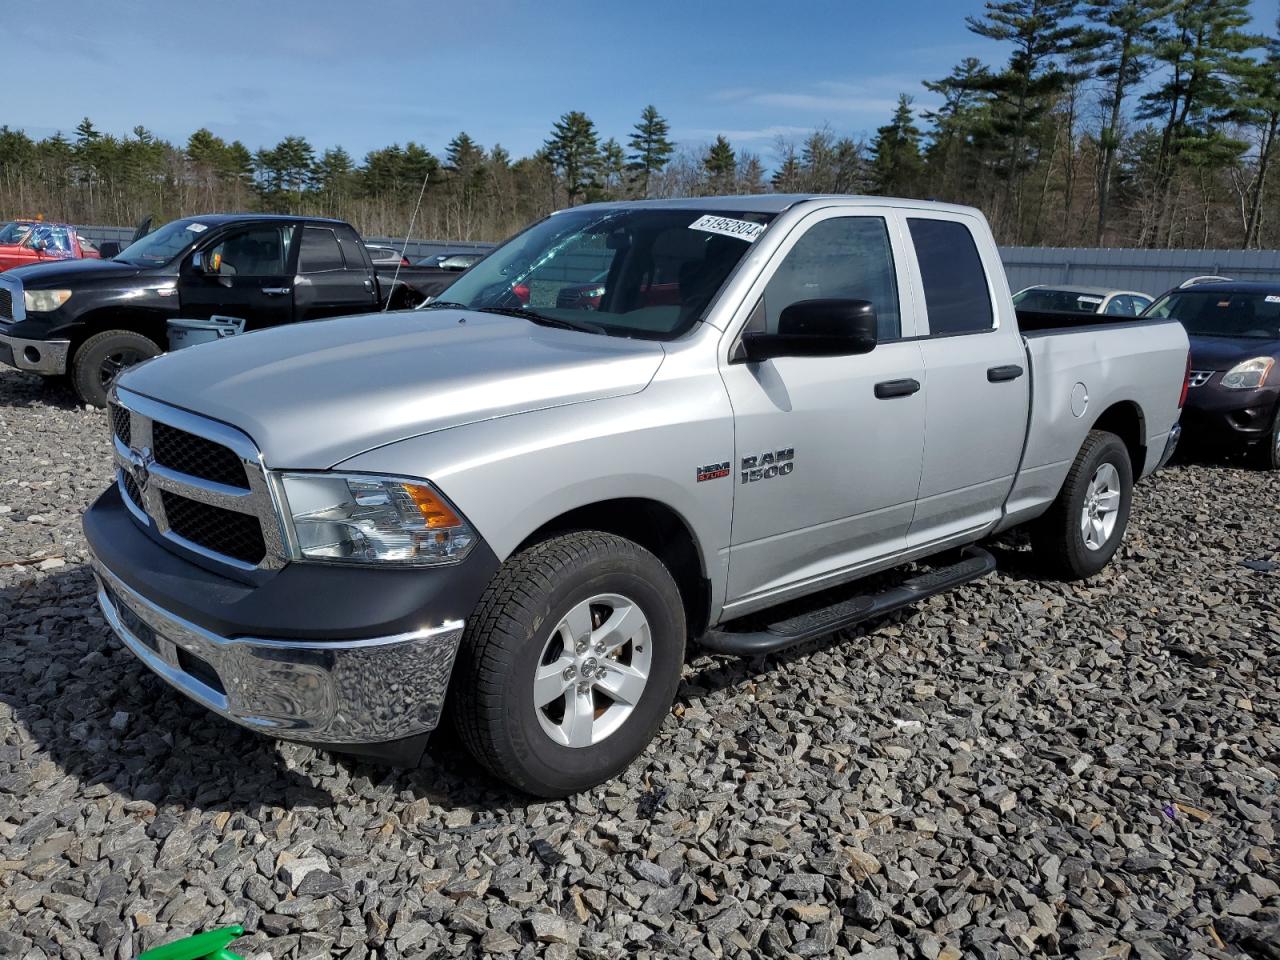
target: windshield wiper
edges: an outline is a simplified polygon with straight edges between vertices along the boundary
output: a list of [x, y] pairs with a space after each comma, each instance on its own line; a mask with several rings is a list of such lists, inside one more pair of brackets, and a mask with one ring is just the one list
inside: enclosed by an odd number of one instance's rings
[[477, 312], [522, 318], [539, 325], [590, 333], [607, 335], [607, 330], [601, 325], [583, 322], [578, 322], [552, 317], [524, 308], [492, 306], [476, 307], [454, 301], [445, 301], [438, 300], [422, 305], [419, 309], [431, 309], [438, 308], [472, 310]]
[[520, 308], [496, 307], [477, 308], [478, 312], [489, 313], [526, 319], [540, 325], [596, 334], [607, 334], [606, 330], [602, 325], [567, 320], [550, 316], [526, 309]]

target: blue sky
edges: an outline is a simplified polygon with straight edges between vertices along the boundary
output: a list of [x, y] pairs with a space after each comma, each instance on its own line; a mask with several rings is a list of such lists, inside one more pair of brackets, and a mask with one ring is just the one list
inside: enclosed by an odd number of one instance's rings
[[[826, 123], [838, 134], [870, 134], [886, 120], [900, 92], [913, 94], [922, 108], [932, 102], [919, 81], [943, 77], [966, 54], [1000, 63], [1005, 54], [997, 45], [967, 32], [963, 16], [981, 11], [981, 0], [790, 0], [646, 0], [642, 3], [616, 0], [457, 0], [429, 3], [411, 0], [214, 0], [67, 0], [51, 6], [6, 1], [4, 34], [8, 49], [57, 53], [56, 65], [8, 86], [0, 104], [0, 121], [38, 136], [72, 129], [87, 114], [104, 131], [124, 135], [137, 123], [177, 142], [201, 125], [255, 148], [298, 133], [320, 148], [341, 144], [358, 158], [371, 148], [415, 139], [437, 153], [462, 129], [487, 147], [498, 141], [519, 157], [539, 147], [556, 117], [570, 109], [584, 110], [603, 134], [624, 141], [644, 104], [653, 102], [668, 119], [677, 140], [697, 146], [724, 132], [738, 147], [758, 152], [769, 164], [777, 135], [795, 138]], [[1255, 0], [1257, 28], [1264, 31], [1275, 16], [1276, 0]]]

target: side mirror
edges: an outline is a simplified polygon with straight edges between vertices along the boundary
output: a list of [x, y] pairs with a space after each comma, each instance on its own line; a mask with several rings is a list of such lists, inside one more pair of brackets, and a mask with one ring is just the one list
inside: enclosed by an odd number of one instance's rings
[[873, 305], [869, 301], [848, 299], [816, 299], [796, 302], [785, 308], [779, 319], [778, 332], [774, 334], [748, 333], [743, 336], [739, 359], [756, 362], [776, 357], [793, 356], [815, 357], [856, 355], [868, 353], [876, 346], [878, 325]]
[[191, 264], [195, 271], [207, 275], [216, 275], [220, 273], [221, 259], [221, 254], [217, 253], [197, 251], [192, 256]]
[[121, 244], [117, 241], [105, 241], [98, 245], [99, 254], [102, 259], [111, 259], [119, 255], [122, 249]]

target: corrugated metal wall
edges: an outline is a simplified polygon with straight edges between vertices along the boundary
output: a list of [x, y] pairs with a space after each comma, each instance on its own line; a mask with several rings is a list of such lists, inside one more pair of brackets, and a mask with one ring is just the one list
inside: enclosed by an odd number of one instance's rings
[[[1074, 284], [1141, 291], [1155, 296], [1193, 276], [1222, 275], [1241, 280], [1270, 280], [1280, 282], [1280, 251], [1198, 250], [1153, 250], [1130, 248], [1078, 248], [1002, 247], [1001, 253], [1011, 289], [1015, 291], [1036, 284]], [[470, 241], [425, 240], [409, 242], [406, 253], [413, 261], [446, 250], [489, 250], [493, 244]], [[127, 243], [133, 232], [132, 228], [97, 226], [85, 226], [76, 228], [92, 241], [112, 240]], [[367, 238], [369, 243], [401, 247], [404, 239], [384, 238]]]
[[1267, 280], [1280, 282], [1280, 251], [1200, 250], [1154, 250], [1127, 248], [1059, 248], [1003, 247], [1001, 253], [1011, 289], [1015, 291], [1034, 284], [1073, 284], [1139, 291], [1157, 295], [1194, 276], [1218, 275], [1240, 280]]

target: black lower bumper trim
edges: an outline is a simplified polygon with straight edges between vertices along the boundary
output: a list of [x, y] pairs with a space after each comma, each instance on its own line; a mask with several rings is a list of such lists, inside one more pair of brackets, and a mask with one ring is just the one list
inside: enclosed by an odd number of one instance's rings
[[408, 633], [443, 622], [467, 619], [500, 564], [488, 545], [479, 540], [463, 562], [439, 568], [397, 569], [290, 563], [257, 586], [221, 576], [172, 553], [141, 530], [113, 484], [86, 512], [83, 518], [84, 533], [97, 560], [132, 589], [160, 607], [222, 637], [283, 638], [293, 640], [349, 640]]

